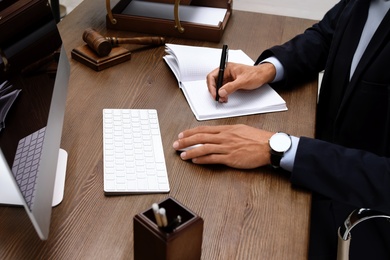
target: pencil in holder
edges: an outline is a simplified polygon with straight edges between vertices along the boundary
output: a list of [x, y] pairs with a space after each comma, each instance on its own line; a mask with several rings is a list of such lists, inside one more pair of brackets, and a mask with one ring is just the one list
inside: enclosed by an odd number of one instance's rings
[[164, 226], [157, 223], [155, 212], [152, 208], [136, 215], [133, 220], [134, 226], [134, 260], [149, 259], [163, 260], [188, 259], [201, 259], [201, 253], [203, 230], [203, 219], [195, 214], [173, 198], [170, 197], [165, 200], [157, 204], [160, 209], [164, 209], [166, 213], [166, 222]]

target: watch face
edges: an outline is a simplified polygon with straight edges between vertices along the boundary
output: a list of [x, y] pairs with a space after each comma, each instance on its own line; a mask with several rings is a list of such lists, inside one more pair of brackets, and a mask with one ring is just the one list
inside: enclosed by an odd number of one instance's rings
[[290, 148], [291, 144], [291, 140], [290, 136], [284, 133], [276, 133], [270, 138], [269, 143], [269, 144], [272, 149], [273, 150], [277, 152], [285, 152]]

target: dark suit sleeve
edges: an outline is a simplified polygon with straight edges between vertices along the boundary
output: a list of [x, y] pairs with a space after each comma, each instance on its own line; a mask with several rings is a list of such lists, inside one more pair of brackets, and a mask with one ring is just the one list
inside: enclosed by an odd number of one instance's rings
[[371, 153], [360, 150], [347, 148], [319, 140], [302, 137], [299, 143], [294, 166], [291, 177], [291, 183], [305, 187], [313, 191], [324, 195], [334, 200], [345, 203], [357, 208], [365, 207], [375, 209], [390, 214], [390, 158], [381, 157]]
[[295, 37], [282, 45], [275, 46], [265, 51], [260, 55], [255, 64], [257, 64], [266, 58], [274, 55], [281, 63], [285, 69], [285, 80], [277, 85], [283, 85], [292, 86], [303, 82], [312, 80], [317, 77], [319, 72], [324, 70], [326, 62], [329, 52], [332, 39], [336, 25], [347, 3], [347, 0], [342, 0], [326, 13], [322, 20], [306, 30], [305, 32]]

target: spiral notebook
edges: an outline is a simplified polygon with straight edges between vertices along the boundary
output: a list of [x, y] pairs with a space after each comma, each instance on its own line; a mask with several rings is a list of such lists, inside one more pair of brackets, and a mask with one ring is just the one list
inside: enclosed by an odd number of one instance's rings
[[[166, 54], [163, 58], [177, 79], [180, 87], [190, 107], [198, 121], [232, 117], [262, 113], [274, 112], [288, 110], [285, 102], [276, 91], [267, 84], [255, 90], [247, 91], [241, 90], [230, 95], [228, 103], [219, 103], [214, 100], [208, 91], [206, 81], [206, 77], [208, 73], [219, 66], [221, 55], [221, 49], [215, 48], [201, 47], [171, 44], [166, 44]], [[250, 65], [254, 64], [253, 60], [241, 50], [229, 50], [228, 61]]]

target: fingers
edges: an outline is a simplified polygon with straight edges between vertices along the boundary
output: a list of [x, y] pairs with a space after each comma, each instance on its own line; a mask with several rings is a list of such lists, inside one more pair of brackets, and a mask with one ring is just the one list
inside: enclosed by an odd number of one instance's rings
[[[180, 154], [181, 159], [186, 160], [192, 159], [192, 160], [195, 164], [198, 159], [202, 160], [198, 162], [207, 164], [207, 161], [203, 160], [206, 158], [211, 156], [210, 155], [220, 154], [213, 148], [219, 148], [216, 146], [211, 145], [213, 144], [205, 144], [207, 145], [200, 146], [190, 150], [185, 151], [181, 153]], [[213, 163], [216, 163], [214, 162], [208, 162], [209, 163], [208, 164]]]
[[[218, 78], [219, 69], [217, 68], [216, 68], [208, 74], [206, 78], [208, 89], [210, 93], [214, 100], [216, 97], [216, 91], [217, 87], [216, 83]], [[231, 77], [230, 74], [229, 67], [229, 63], [227, 63], [227, 64], [224, 75], [223, 83], [224, 85], [220, 88], [218, 92], [219, 96], [219, 102], [223, 102], [221, 103], [227, 102], [228, 98], [228, 95], [233, 92], [227, 92], [226, 89], [226, 85], [225, 83], [229, 84], [231, 83], [227, 83]], [[228, 87], [229, 90], [232, 87]]]
[[177, 140], [173, 143], [173, 147], [175, 150], [179, 150], [196, 145], [201, 144], [209, 144], [216, 143], [218, 139], [219, 138], [214, 135], [220, 132], [219, 127], [214, 127], [200, 126], [202, 127], [198, 127], [181, 132], [178, 136], [178, 140]]
[[226, 164], [227, 157], [229, 156], [229, 152], [228, 147], [225, 146], [220, 144], [211, 144], [209, 143], [180, 153], [181, 160], [192, 160], [193, 163], [202, 164]]
[[218, 93], [220, 98], [218, 102], [225, 103], [228, 101], [228, 96], [237, 90], [238, 90], [237, 86], [236, 86], [235, 82], [231, 82], [227, 83], [220, 88]]
[[178, 135], [178, 139], [173, 144], [173, 148], [178, 151], [183, 150], [186, 148], [201, 144], [203, 146], [192, 148], [181, 153], [181, 158], [185, 160], [201, 156], [208, 154], [217, 153], [224, 153], [224, 146], [220, 144], [222, 144], [224, 140], [219, 134], [228, 126], [200, 126], [195, 128], [186, 130], [182, 132]]
[[[188, 129], [180, 133], [179, 133], [178, 137], [179, 139], [188, 138], [195, 135], [197, 136], [192, 139], [195, 143], [197, 140], [198, 142], [203, 141], [211, 142], [212, 144], [214, 137], [205, 135], [208, 134], [212, 135], [220, 133], [232, 127], [228, 125], [218, 125], [216, 126], [200, 126], [190, 129]], [[196, 144], [194, 143], [191, 145]]]
[[[181, 159], [186, 160], [192, 159], [192, 160], [195, 164], [198, 159], [200, 163], [216, 163], [215, 161], [211, 161], [207, 162], [206, 158], [210, 159], [210, 155], [224, 153], [223, 148], [222, 146], [219, 146], [209, 142], [206, 143], [200, 146], [193, 146], [195, 147], [188, 150], [185, 150], [182, 152], [180, 154]], [[193, 136], [175, 141], [173, 145], [173, 148], [177, 150], [177, 151], [187, 147], [192, 147], [194, 142], [197, 143], [197, 142], [193, 140], [196, 140], [199, 135], [197, 136]], [[204, 137], [208, 134], [204, 135], [203, 135], [202, 139], [205, 140], [210, 138]]]
[[212, 96], [214, 100], [216, 97], [216, 84], [218, 76], [218, 68], [216, 68], [207, 75], [206, 79], [209, 92]]
[[[270, 82], [274, 79], [276, 74], [276, 70], [274, 66], [270, 63], [263, 63], [257, 66], [252, 66], [230, 62], [228, 62], [225, 70], [224, 77], [223, 86], [219, 90], [220, 102], [228, 102], [228, 96], [240, 89], [251, 90], [258, 88], [266, 83]], [[219, 68], [215, 69], [207, 75], [207, 83], [209, 91], [213, 98], [215, 99], [216, 95], [216, 84], [218, 76], [218, 69]]]
[[[246, 89], [248, 88], [252, 89], [260, 85], [253, 87], [251, 81], [255, 81], [252, 77], [257, 75], [253, 73], [248, 74], [253, 68], [254, 66], [245, 65], [231, 62], [228, 62], [225, 70], [223, 80], [223, 86], [219, 89], [218, 94], [220, 98], [219, 101], [222, 102], [228, 102], [228, 96], [233, 93], [239, 89]], [[216, 96], [216, 88], [217, 88], [216, 84], [218, 77], [219, 70], [220, 69], [216, 68], [208, 74], [206, 78], [208, 89], [214, 100]]]
[[[214, 154], [210, 154], [203, 156], [194, 157], [192, 160], [193, 163], [198, 164], [223, 164], [224, 156], [226, 156], [222, 154], [218, 154], [212, 153]], [[182, 159], [184, 160], [183, 157]]]

